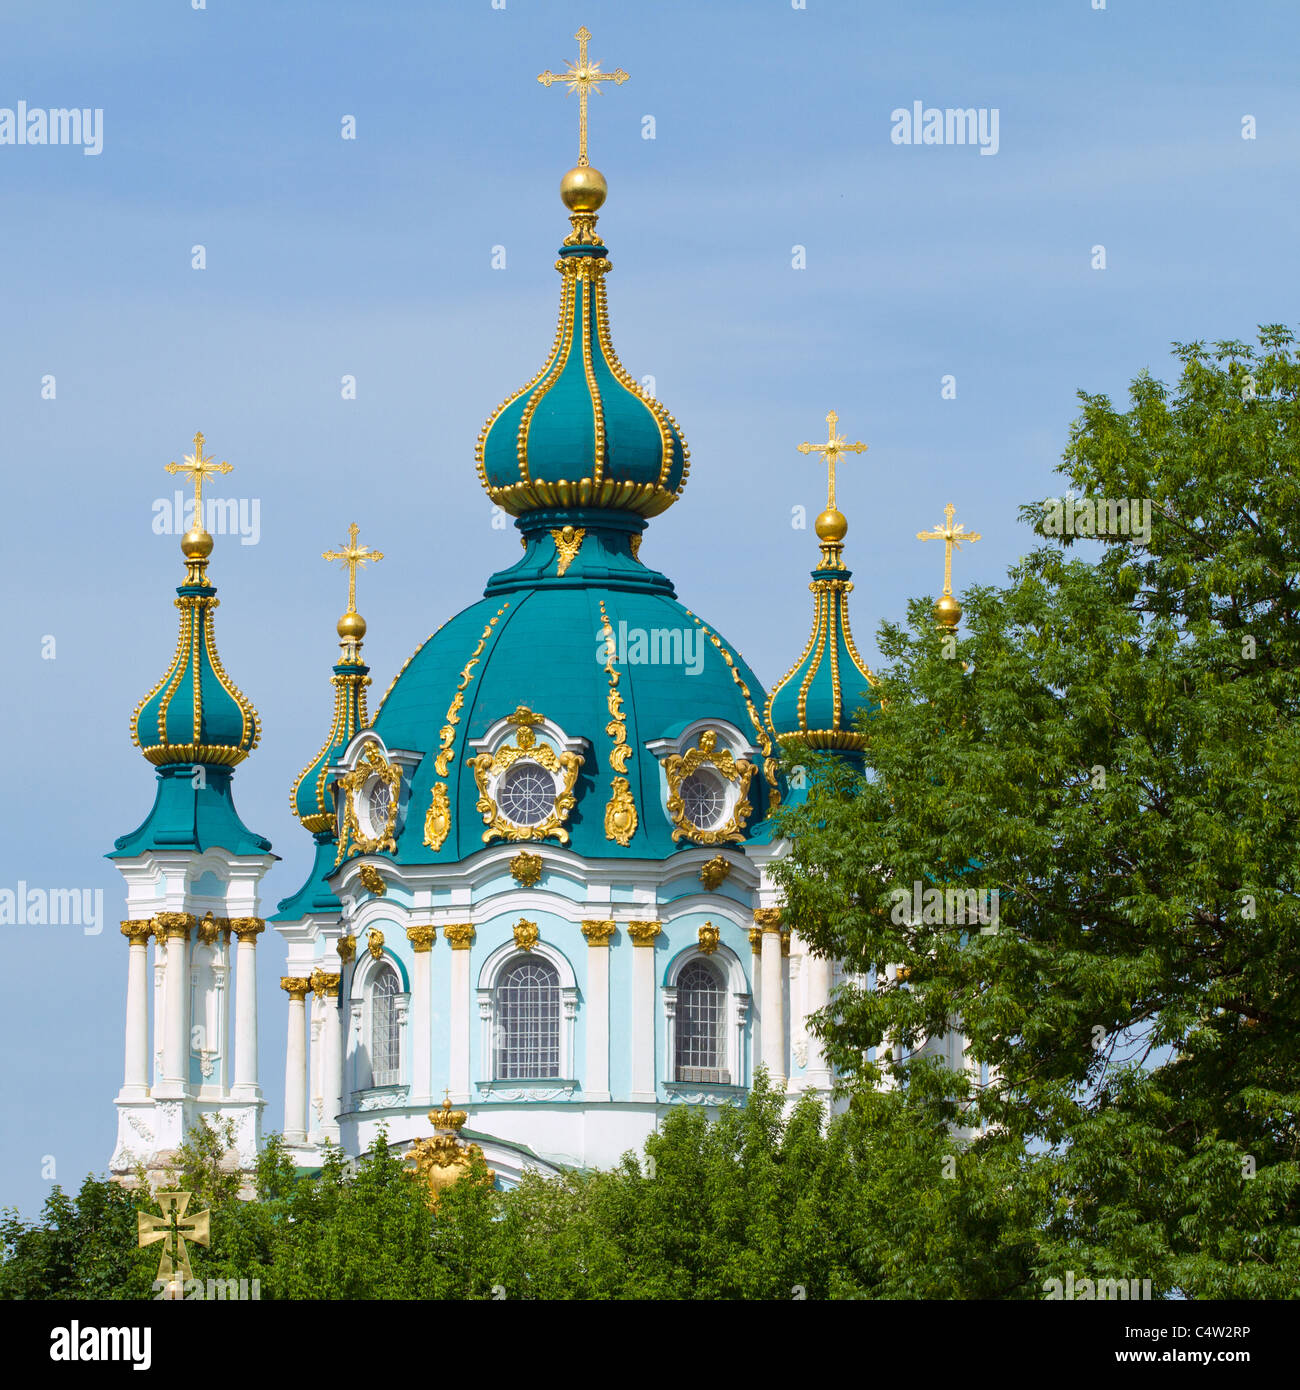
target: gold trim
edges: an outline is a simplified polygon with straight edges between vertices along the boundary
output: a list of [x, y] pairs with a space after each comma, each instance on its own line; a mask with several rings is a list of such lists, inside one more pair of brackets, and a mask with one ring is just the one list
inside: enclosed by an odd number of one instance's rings
[[440, 731], [440, 748], [434, 760], [435, 771], [439, 777], [446, 777], [451, 763], [455, 756], [454, 746], [456, 726], [460, 723], [460, 712], [464, 702], [464, 693], [473, 679], [473, 670], [478, 665], [487, 641], [498, 621], [510, 606], [508, 601], [485, 626], [478, 643], [462, 671], [455, 693], [446, 713], [444, 725]]
[[367, 940], [367, 949], [373, 961], [380, 961], [384, 954], [384, 933], [377, 928], [372, 928], [368, 931]]
[[[668, 791], [667, 808], [674, 825], [672, 840], [689, 839], [698, 844], [715, 844], [730, 840], [743, 840], [745, 823], [753, 809], [746, 797], [755, 768], [747, 759], [735, 759], [729, 749], [716, 747], [717, 736], [715, 731], [707, 729], [701, 733], [698, 746], [690, 749], [685, 755], [671, 754], [664, 762]], [[684, 780], [703, 766], [711, 766], [727, 781], [738, 785], [738, 798], [728, 819], [716, 829], [700, 829], [687, 820], [680, 792]]]
[[763, 929], [757, 926], [749, 929], [748, 934], [752, 951], [756, 954], [761, 953], [762, 943]]
[[[395, 832], [402, 775], [400, 767], [387, 761], [376, 742], [365, 743], [356, 767], [337, 779], [342, 798], [344, 821], [336, 855], [336, 865], [344, 858], [360, 853], [396, 852]], [[356, 812], [355, 797], [373, 777], [377, 777], [389, 786], [391, 794], [385, 824], [380, 833], [372, 838], [361, 831]]]
[[427, 953], [432, 950], [437, 938], [437, 927], [432, 925], [415, 925], [406, 928], [406, 935], [412, 946], [413, 952], [417, 954]]
[[440, 850], [451, 828], [451, 816], [447, 785], [441, 781], [432, 786], [430, 806], [426, 814], [423, 841], [426, 846], [436, 852]]
[[724, 856], [719, 854], [702, 865], [699, 871], [699, 878], [705, 889], [709, 891], [715, 891], [730, 874], [733, 864]]
[[472, 923], [449, 924], [443, 927], [444, 935], [453, 950], [467, 950], [471, 947], [475, 934], [475, 928]]
[[594, 947], [608, 947], [616, 929], [616, 925], [613, 920], [590, 919], [581, 921], [581, 931], [589, 946]]
[[661, 922], [653, 920], [635, 920], [627, 923], [626, 931], [636, 948], [654, 948], [655, 940], [662, 930]]
[[356, 937], [351, 935], [343, 935], [336, 941], [335, 946], [336, 953], [344, 965], [351, 963], [355, 959], [356, 945]]
[[571, 524], [559, 529], [551, 529], [550, 534], [557, 550], [557, 577], [563, 577], [580, 552], [586, 533], [585, 528], [574, 528]]
[[617, 843], [622, 847], [627, 847], [637, 827], [638, 817], [634, 800], [631, 794], [628, 779], [624, 777], [615, 777], [612, 781], [610, 798], [605, 809], [604, 827], [606, 839]]
[[[581, 754], [568, 751], [557, 754], [549, 744], [537, 740], [533, 726], [543, 718], [521, 705], [510, 718], [516, 729], [514, 742], [505, 744], [494, 753], [481, 753], [473, 760], [472, 767], [480, 794], [476, 807], [488, 828], [481, 837], [485, 843], [499, 837], [514, 841], [529, 841], [554, 836], [562, 843], [568, 844], [569, 833], [564, 824], [576, 801], [573, 789], [584, 760]], [[558, 780], [557, 792], [551, 813], [542, 821], [532, 826], [517, 826], [503, 815], [488, 788], [521, 759], [536, 763]]]

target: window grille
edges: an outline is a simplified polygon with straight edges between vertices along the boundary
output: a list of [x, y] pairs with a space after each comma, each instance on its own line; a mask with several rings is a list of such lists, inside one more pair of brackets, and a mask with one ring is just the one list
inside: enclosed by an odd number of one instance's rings
[[396, 972], [390, 966], [384, 966], [377, 974], [371, 985], [371, 1060], [372, 1082], [374, 1086], [396, 1085], [401, 1081], [400, 1028], [395, 998], [401, 990]]
[[729, 1074], [726, 1068], [726, 997], [723, 985], [712, 968], [699, 959], [686, 965], [677, 980], [675, 1063], [677, 1081], [729, 1083]]
[[558, 1077], [560, 1073], [561, 992], [558, 971], [546, 960], [531, 957], [515, 961], [503, 972], [496, 990], [496, 1078], [503, 1079]]

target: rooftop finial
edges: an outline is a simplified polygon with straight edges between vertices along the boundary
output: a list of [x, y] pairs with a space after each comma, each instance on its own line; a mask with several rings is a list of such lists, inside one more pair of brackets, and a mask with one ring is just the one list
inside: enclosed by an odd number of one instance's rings
[[621, 67], [610, 73], [601, 72], [599, 61], [589, 60], [587, 48], [591, 35], [584, 26], [574, 36], [580, 46], [577, 60], [568, 62], [565, 73], [557, 74], [547, 70], [538, 76], [538, 82], [547, 87], [557, 82], [564, 83], [570, 93], [577, 92], [579, 101], [579, 153], [577, 165], [565, 174], [561, 183], [561, 198], [570, 210], [574, 231], [568, 241], [573, 244], [595, 241], [596, 214], [607, 196], [607, 183], [600, 171], [590, 166], [587, 151], [587, 103], [589, 94], [599, 92], [601, 83], [610, 82], [621, 86], [630, 76]]
[[359, 645], [366, 632], [366, 622], [356, 610], [356, 570], [369, 561], [374, 563], [384, 558], [383, 553], [357, 543], [359, 528], [355, 522], [349, 526], [349, 543], [337, 551], [323, 552], [322, 558], [327, 561], [342, 561], [349, 569], [349, 594], [347, 611], [339, 620], [337, 629], [343, 651], [342, 659], [345, 663], [359, 661]]
[[827, 508], [817, 518], [814, 529], [822, 543], [824, 563], [832, 567], [842, 567], [838, 554], [847, 531], [847, 521], [836, 505], [836, 463], [842, 453], [863, 454], [869, 447], [861, 442], [848, 443], [845, 438], [837, 433], [838, 415], [834, 410], [827, 413], [828, 438], [824, 444], [803, 443], [797, 446], [798, 451], [806, 455], [820, 453], [828, 467], [828, 495]]
[[210, 475], [230, 473], [232, 466], [226, 462], [218, 462], [204, 455], [204, 435], [197, 431], [194, 437], [194, 453], [185, 457], [182, 463], [170, 462], [165, 467], [167, 472], [187, 474], [192, 478], [195, 490], [194, 512], [191, 526], [182, 539], [182, 550], [188, 566], [186, 584], [202, 584], [206, 582], [204, 574], [213, 543], [211, 535], [204, 528], [202, 491], [204, 478]]
[[963, 522], [954, 525], [955, 505], [950, 503], [945, 506], [945, 523], [929, 531], [918, 531], [917, 540], [942, 539], [945, 543], [945, 561], [943, 594], [934, 606], [936, 622], [942, 628], [950, 632], [955, 630], [962, 611], [951, 590], [951, 565], [953, 549], [959, 549], [963, 541], [972, 543], [981, 539], [981, 533], [966, 533]]

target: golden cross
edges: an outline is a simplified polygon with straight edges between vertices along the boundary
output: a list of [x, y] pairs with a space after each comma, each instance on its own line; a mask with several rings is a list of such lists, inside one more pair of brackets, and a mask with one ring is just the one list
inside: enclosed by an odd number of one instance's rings
[[956, 508], [950, 502], [945, 508], [946, 525], [937, 525], [933, 530], [917, 532], [918, 540], [940, 539], [945, 541], [945, 570], [943, 594], [951, 597], [951, 562], [953, 549], [959, 549], [963, 541], [972, 543], [981, 539], [981, 533], [965, 533], [964, 524], [952, 524]]
[[797, 446], [798, 451], [806, 455], [814, 453], [821, 454], [828, 466], [828, 510], [836, 510], [836, 461], [842, 453], [862, 454], [869, 448], [865, 443], [857, 442], [850, 444], [836, 432], [838, 421], [837, 413], [832, 410], [827, 414], [828, 436], [827, 443], [819, 445], [805, 442]]
[[566, 84], [570, 93], [577, 91], [579, 99], [579, 148], [578, 167], [588, 166], [587, 143], [587, 102], [589, 93], [599, 93], [599, 83], [611, 81], [620, 86], [629, 79], [629, 74], [619, 68], [610, 73], [601, 73], [599, 62], [588, 60], [587, 45], [591, 35], [584, 26], [574, 36], [580, 45], [577, 62], [570, 61], [564, 74], [555, 74], [548, 69], [538, 76], [538, 82], [547, 87], [558, 81]]
[[367, 546], [357, 544], [358, 528], [357, 523], [352, 523], [349, 528], [349, 544], [337, 552], [323, 552], [322, 558], [328, 561], [343, 561], [349, 568], [349, 592], [348, 613], [356, 613], [356, 569], [369, 561], [378, 561], [384, 558], [383, 553], [373, 550]]
[[169, 1282], [174, 1274], [173, 1255], [185, 1280], [193, 1278], [186, 1245], [186, 1238], [207, 1247], [210, 1241], [210, 1210], [205, 1210], [184, 1219], [191, 1193], [172, 1191], [158, 1193], [157, 1200], [163, 1211], [162, 1217], [138, 1211], [138, 1244], [140, 1248], [162, 1241], [163, 1247], [157, 1278]]
[[232, 466], [226, 462], [217, 462], [203, 454], [204, 435], [197, 431], [194, 438], [194, 453], [185, 457], [183, 463], [170, 462], [165, 467], [166, 472], [187, 474], [193, 479], [195, 490], [193, 528], [204, 530], [202, 499], [204, 477], [215, 474], [224, 474], [232, 471]]

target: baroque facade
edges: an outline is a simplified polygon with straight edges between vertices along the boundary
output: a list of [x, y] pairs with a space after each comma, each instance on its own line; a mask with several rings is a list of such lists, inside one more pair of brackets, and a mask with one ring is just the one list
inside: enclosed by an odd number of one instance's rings
[[[690, 452], [674, 417], [631, 378], [613, 349], [607, 300], [608, 250], [595, 228], [607, 185], [585, 159], [585, 119], [581, 159], [560, 186], [572, 228], [559, 249], [560, 307], [554, 346], [536, 375], [491, 413], [476, 443], [478, 481], [519, 530], [521, 554], [487, 580], [483, 597], [416, 648], [371, 713], [356, 569], [382, 556], [357, 540], [326, 556], [349, 566], [349, 599], [331, 675], [333, 715], [321, 750], [295, 781], [290, 800], [313, 856], [304, 884], [268, 920], [287, 950], [276, 1027], [288, 1027], [283, 1109], [267, 1107], [257, 1070], [258, 883], [273, 861], [269, 843], [242, 825], [231, 798], [232, 770], [258, 746], [258, 715], [222, 669], [213, 631], [212, 538], [201, 528], [203, 478], [225, 467], [205, 455], [203, 436], [181, 466], [196, 484], [196, 526], [184, 536], [179, 639], [173, 663], [132, 716], [132, 737], [158, 771], [154, 809], [111, 853], [128, 885], [127, 1053], [112, 1171], [126, 1178], [136, 1161], [160, 1163], [202, 1115], [235, 1120], [239, 1164], [251, 1165], [265, 1129], [280, 1127], [298, 1164], [315, 1167], [327, 1141], [360, 1155], [382, 1127], [400, 1148], [429, 1133], [428, 1110], [445, 1098], [470, 1110], [469, 1136], [504, 1183], [523, 1170], [612, 1165], [676, 1104], [715, 1106], [742, 1099], [760, 1063], [787, 1092], [831, 1095], [832, 1071], [804, 1020], [832, 997], [835, 964], [812, 954], [783, 914], [771, 868], [789, 849], [773, 832], [773, 813], [804, 793], [787, 776], [800, 748], [857, 755], [856, 712], [874, 708], [871, 678], [849, 628], [844, 516], [835, 503], [835, 460], [850, 449], [831, 413], [827, 441], [800, 446], [830, 465], [828, 507], [818, 518], [812, 632], [798, 661], [770, 694], [721, 631], [679, 602], [673, 582], [641, 558], [643, 532], [686, 488]], [[586, 62], [583, 30], [578, 81], [606, 76]]]

